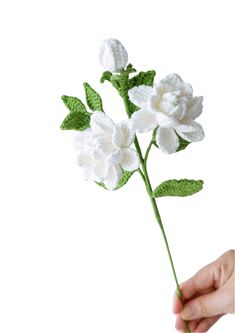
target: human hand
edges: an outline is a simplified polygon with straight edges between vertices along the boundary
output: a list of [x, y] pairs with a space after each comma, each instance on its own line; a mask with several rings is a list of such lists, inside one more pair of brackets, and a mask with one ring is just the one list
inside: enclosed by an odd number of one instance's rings
[[185, 331], [185, 320], [189, 322], [190, 331], [199, 333], [206, 332], [215, 324], [217, 320], [225, 314], [231, 313], [235, 314], [235, 250], [230, 250], [225, 253], [216, 260], [203, 268], [194, 276], [180, 285], [180, 289], [182, 292], [185, 302], [183, 306], [176, 293], [174, 294], [173, 307], [173, 311], [176, 315], [176, 321], [175, 326], [178, 331]]

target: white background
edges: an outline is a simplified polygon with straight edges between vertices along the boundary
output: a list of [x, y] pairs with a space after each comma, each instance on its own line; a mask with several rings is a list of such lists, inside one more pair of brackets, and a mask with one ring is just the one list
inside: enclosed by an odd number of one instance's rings
[[[135, 333], [174, 332], [174, 316], [171, 311], [174, 282], [164, 244], [141, 179], [135, 174], [126, 187], [114, 192], [108, 192], [92, 183], [86, 182], [76, 164], [76, 156], [73, 144], [74, 133], [59, 130], [59, 125], [68, 112], [59, 97], [64, 94], [84, 98], [82, 83], [87, 80], [102, 96], [106, 112], [116, 121], [125, 117], [124, 109], [116, 93], [108, 84], [100, 85], [99, 80], [102, 70], [97, 61], [97, 49], [102, 40], [109, 37], [119, 38], [128, 50], [130, 61], [140, 70], [157, 69], [157, 80], [172, 72], [178, 73], [193, 86], [195, 95], [204, 95], [204, 112], [199, 120], [206, 132], [206, 140], [192, 145], [182, 152], [168, 157], [156, 149], [151, 154], [149, 166], [153, 185], [170, 178], [192, 178], [205, 180], [204, 190], [195, 196], [184, 198], [163, 198], [159, 200], [159, 207], [169, 240], [180, 282], [187, 279], [199, 269], [235, 245], [234, 188], [235, 184], [234, 173], [235, 67], [234, 34], [235, 27], [233, 1], [168, 1], [89, 1], [12, 1], [1, 1], [0, 15], [1, 50], [0, 55], [1, 104], [0, 115], [1, 196], [0, 227], [0, 333], [7, 333], [66, 333], [95, 333]], [[233, 332], [235, 328], [235, 317], [226, 315], [210, 332]], [[148, 135], [143, 135], [140, 139], [142, 146], [146, 146]]]

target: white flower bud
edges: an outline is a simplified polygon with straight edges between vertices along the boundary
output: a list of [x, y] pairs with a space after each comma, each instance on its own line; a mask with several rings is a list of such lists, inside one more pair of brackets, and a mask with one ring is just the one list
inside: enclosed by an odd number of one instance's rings
[[104, 40], [101, 45], [99, 51], [98, 56], [100, 64], [107, 70], [113, 73], [121, 72], [126, 66], [128, 61], [128, 55], [126, 50], [122, 44], [116, 39], [110, 38], [105, 40]]

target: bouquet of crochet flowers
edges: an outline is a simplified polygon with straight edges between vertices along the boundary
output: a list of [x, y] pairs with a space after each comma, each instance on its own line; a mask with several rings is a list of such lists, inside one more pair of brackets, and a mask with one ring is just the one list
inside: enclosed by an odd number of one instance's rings
[[[157, 205], [156, 198], [168, 196], [189, 196], [201, 190], [203, 186], [203, 180], [181, 179], [175, 179], [167, 180], [155, 187], [152, 187], [147, 168], [149, 153], [152, 148], [159, 149], [164, 153], [169, 154], [176, 153], [186, 148], [190, 143], [199, 141], [204, 138], [204, 132], [202, 126], [194, 120], [201, 115], [203, 97], [194, 97], [192, 86], [182, 80], [178, 74], [170, 74], [160, 81], [155, 83], [155, 70], [137, 72], [128, 61], [128, 53], [118, 40], [109, 38], [103, 41], [99, 50], [99, 60], [105, 71], [100, 79], [101, 83], [108, 81], [116, 89], [123, 101], [127, 115], [127, 119], [115, 124], [104, 111], [101, 97], [88, 83], [84, 83], [87, 108], [78, 97], [62, 96], [62, 100], [70, 112], [62, 123], [61, 130], [77, 130], [76, 143], [78, 158], [78, 165], [83, 169], [86, 179], [92, 181], [108, 190], [117, 190], [126, 184], [136, 170], [142, 178], [154, 212], [155, 217], [163, 236], [175, 280], [177, 293], [182, 303], [184, 302], [183, 296], [180, 289], [167, 239]], [[152, 131], [151, 139], [145, 153], [142, 152], [136, 133]], [[186, 323], [186, 332], [190, 332], [188, 323]]]

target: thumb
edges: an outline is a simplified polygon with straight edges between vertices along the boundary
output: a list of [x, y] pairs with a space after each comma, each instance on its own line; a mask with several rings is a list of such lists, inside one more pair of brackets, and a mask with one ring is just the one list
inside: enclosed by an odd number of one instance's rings
[[191, 320], [196, 319], [205, 318], [218, 315], [223, 314], [228, 312], [229, 302], [228, 302], [230, 297], [227, 295], [226, 290], [222, 289], [220, 289], [208, 294], [202, 295], [188, 302], [184, 305], [184, 307], [181, 312], [181, 317], [185, 320]]

